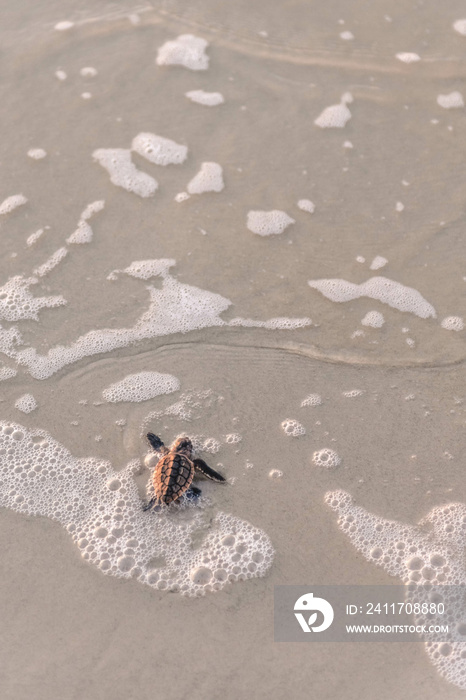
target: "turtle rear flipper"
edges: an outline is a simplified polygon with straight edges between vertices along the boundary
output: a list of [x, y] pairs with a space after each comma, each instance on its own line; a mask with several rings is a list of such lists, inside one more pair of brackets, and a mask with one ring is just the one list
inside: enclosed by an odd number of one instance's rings
[[144, 504], [142, 509], [143, 511], [147, 511], [152, 510], [155, 506], [160, 505], [160, 500], [156, 497], [154, 497]]
[[153, 433], [149, 432], [146, 437], [149, 443], [154, 450], [167, 454], [169, 450], [166, 447], [161, 439]]
[[211, 468], [201, 459], [194, 459], [193, 462], [195, 469], [202, 473], [203, 475], [212, 480], [218, 482], [226, 482], [225, 478], [220, 474]]

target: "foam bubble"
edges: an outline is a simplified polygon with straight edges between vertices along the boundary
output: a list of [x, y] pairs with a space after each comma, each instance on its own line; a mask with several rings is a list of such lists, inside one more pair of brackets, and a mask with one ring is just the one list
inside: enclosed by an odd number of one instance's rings
[[180, 383], [178, 379], [172, 375], [159, 373], [154, 371], [146, 371], [129, 375], [118, 382], [112, 384], [102, 392], [103, 398], [108, 402], [116, 403], [119, 402], [139, 402], [148, 400], [162, 394], [168, 394], [180, 389]]
[[396, 54], [396, 58], [402, 62], [407, 63], [407, 64], [420, 61], [421, 59], [419, 55], [415, 53], [405, 52], [401, 52]]
[[356, 389], [352, 389], [354, 390], [350, 390], [342, 392], [342, 395], [347, 398], [352, 398], [360, 396], [364, 393], [362, 390]]
[[354, 40], [354, 36], [352, 32], [348, 31], [344, 31], [339, 34], [339, 35], [342, 40], [349, 41]]
[[458, 316], [448, 316], [443, 319], [441, 323], [442, 328], [449, 330], [458, 331], [462, 331], [464, 328], [464, 322], [462, 318]]
[[439, 614], [430, 610], [428, 618], [423, 612], [414, 615], [416, 624], [443, 624], [449, 622], [449, 649], [425, 636], [425, 649], [432, 663], [443, 677], [461, 688], [466, 688], [466, 657], [464, 653], [464, 606], [453, 600], [458, 592], [457, 587], [466, 585], [466, 570], [464, 562], [464, 531], [466, 520], [466, 505], [459, 503], [446, 504], [433, 508], [416, 526], [382, 518], [354, 504], [352, 497], [344, 491], [334, 491], [326, 494], [325, 501], [338, 515], [338, 525], [358, 551], [369, 561], [385, 570], [389, 575], [400, 578], [405, 585], [405, 596], [407, 601], [416, 602], [425, 595], [428, 601], [433, 586], [443, 586], [437, 594], [443, 598], [445, 614]]
[[67, 79], [67, 74], [65, 71], [61, 70], [57, 70], [55, 73], [55, 76], [61, 81], [63, 81]]
[[207, 192], [219, 192], [224, 189], [223, 172], [222, 168], [219, 164], [212, 162], [202, 162], [200, 170], [188, 184], [187, 189], [189, 194], [199, 194]]
[[27, 154], [31, 159], [38, 160], [42, 159], [46, 157], [47, 153], [44, 149], [38, 148], [33, 148], [28, 150]]
[[17, 375], [17, 370], [13, 368], [6, 367], [2, 366], [4, 367], [0, 367], [0, 381], [4, 381], [13, 377]]
[[302, 199], [297, 202], [297, 204], [298, 208], [309, 213], [313, 213], [315, 210], [315, 206], [313, 202], [307, 199]]
[[306, 434], [306, 431], [303, 425], [297, 421], [293, 419], [285, 419], [281, 424], [281, 426], [286, 435], [295, 437]]
[[247, 217], [247, 228], [254, 233], [263, 236], [274, 234], [281, 234], [287, 227], [296, 222], [283, 211], [279, 210], [263, 211], [257, 210], [255, 211], [249, 211]]
[[186, 192], [180, 192], [174, 198], [177, 203], [180, 203], [189, 199], [190, 197], [190, 195]]
[[29, 413], [35, 410], [38, 405], [36, 400], [32, 394], [27, 393], [17, 399], [15, 403], [15, 407], [19, 410], [24, 413]]
[[94, 77], [97, 75], [98, 71], [93, 67], [88, 66], [90, 67], [85, 67], [81, 68], [79, 72], [82, 77]]
[[383, 267], [388, 263], [387, 259], [381, 256], [376, 256], [372, 261], [370, 265], [370, 270], [375, 270], [379, 269]]
[[368, 326], [375, 328], [380, 328], [384, 325], [385, 321], [384, 316], [380, 312], [376, 311], [368, 311], [364, 317], [361, 321], [361, 325]]
[[43, 308], [53, 308], [66, 304], [66, 300], [61, 296], [39, 297], [33, 297], [29, 290], [31, 285], [37, 284], [37, 278], [24, 278], [21, 276], [14, 276], [7, 281], [0, 289], [0, 318], [9, 321], [16, 321], [26, 319], [39, 320], [38, 312]]
[[118, 148], [116, 149], [98, 149], [93, 152], [93, 157], [100, 165], [106, 169], [110, 176], [110, 179], [113, 184], [142, 197], [149, 197], [153, 195], [158, 188], [158, 184], [156, 180], [148, 174], [137, 169], [131, 160], [131, 150]]
[[268, 476], [272, 479], [279, 479], [283, 477], [283, 471], [277, 469], [273, 469], [269, 472]]
[[185, 94], [190, 100], [196, 103], [201, 104], [207, 106], [216, 106], [225, 102], [224, 98], [222, 94], [218, 92], [206, 92], [203, 90], [193, 90], [186, 93]]
[[229, 320], [228, 325], [232, 326], [253, 327], [260, 327], [269, 329], [292, 330], [305, 327], [312, 325], [312, 320], [307, 317], [300, 318], [282, 317], [273, 318], [266, 321], [259, 321], [251, 319], [246, 319], [239, 317]]
[[83, 220], [87, 220], [103, 209], [105, 206], [105, 200], [98, 200], [93, 202], [86, 206], [86, 207], [81, 214], [80, 219]]
[[313, 393], [309, 395], [301, 402], [301, 407], [316, 406], [321, 405], [322, 403], [322, 399], [320, 395], [315, 393]]
[[464, 36], [466, 36], [466, 19], [460, 19], [455, 21], [452, 25], [455, 31]]
[[118, 273], [123, 273], [136, 278], [146, 280], [152, 277], [162, 276], [163, 277], [167, 275], [170, 268], [176, 264], [176, 260], [163, 258], [161, 259], [135, 261], [129, 266], [123, 270], [114, 270], [108, 277], [115, 280]]
[[324, 109], [320, 115], [315, 119], [314, 124], [322, 128], [343, 128], [352, 116], [347, 104], [352, 102], [353, 100], [351, 93], [343, 93], [340, 104], [332, 105]]
[[20, 206], [25, 204], [29, 200], [22, 194], [19, 194], [10, 196], [3, 201], [0, 205], [0, 215], [6, 214], [11, 212]]
[[92, 240], [93, 236], [93, 232], [91, 227], [86, 221], [80, 220], [77, 229], [65, 240], [69, 244], [83, 244], [88, 243]]
[[373, 277], [365, 282], [358, 285], [341, 279], [325, 279], [308, 281], [309, 286], [318, 290], [327, 298], [336, 302], [345, 302], [364, 297], [378, 300], [392, 307], [404, 312], [410, 312], [421, 318], [437, 317], [434, 307], [426, 301], [418, 291], [414, 289], [384, 277]]
[[320, 450], [313, 453], [312, 460], [314, 464], [319, 467], [324, 467], [329, 469], [334, 468], [340, 465], [341, 459], [339, 455], [333, 450], [329, 448], [324, 448]]
[[26, 241], [27, 245], [31, 246], [36, 243], [38, 239], [42, 236], [44, 232], [44, 228], [41, 228], [36, 231], [29, 235], [29, 236]]
[[397, 212], [402, 212], [405, 208], [404, 204], [400, 201], [396, 202], [395, 208]]
[[167, 41], [163, 46], [159, 48], [156, 61], [157, 65], [180, 65], [192, 70], [207, 70], [209, 63], [209, 57], [204, 53], [208, 45], [208, 41], [190, 34], [184, 34], [171, 41]]
[[461, 93], [457, 91], [454, 91], [448, 94], [439, 94], [437, 97], [437, 104], [442, 107], [446, 109], [456, 108], [460, 108], [464, 107], [464, 102], [463, 97]]
[[86, 100], [91, 99], [92, 95], [92, 93], [88, 92], [83, 92], [82, 94], [81, 92], [81, 97]]
[[158, 165], [165, 166], [169, 164], [181, 164], [186, 160], [188, 151], [186, 146], [179, 144], [172, 140], [149, 132], [140, 132], [132, 141], [131, 149], [149, 161]]
[[[136, 578], [139, 582], [161, 590], [176, 591], [189, 597], [223, 589], [228, 583], [266, 575], [273, 559], [274, 550], [266, 533], [247, 522], [229, 514], [218, 512], [213, 517], [210, 508], [206, 513], [200, 506], [174, 505], [160, 512], [144, 512], [133, 475], [139, 468], [139, 460], [133, 460], [121, 471], [115, 472], [109, 462], [93, 458], [78, 459], [43, 430], [30, 431], [17, 423], [0, 422], [0, 505], [24, 514], [49, 517], [66, 529], [84, 559], [107, 575], [128, 579]], [[203, 569], [213, 572], [210, 577]]]
[[53, 270], [66, 256], [68, 252], [67, 247], [62, 247], [57, 249], [47, 261], [40, 266], [34, 270], [34, 274], [39, 277], [43, 277]]
[[64, 31], [68, 30], [74, 26], [74, 22], [64, 20], [66, 21], [61, 21], [56, 24], [55, 23], [54, 29], [58, 31]]

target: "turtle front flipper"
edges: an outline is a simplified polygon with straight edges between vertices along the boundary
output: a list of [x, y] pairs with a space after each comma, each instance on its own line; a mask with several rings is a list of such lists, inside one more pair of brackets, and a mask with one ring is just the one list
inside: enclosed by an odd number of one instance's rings
[[149, 443], [154, 450], [159, 452], [163, 454], [168, 454], [169, 450], [168, 449], [160, 438], [153, 433], [149, 432], [146, 437]]
[[217, 482], [226, 482], [225, 478], [220, 474], [211, 468], [201, 459], [194, 459], [193, 462], [195, 469], [200, 472], [205, 476], [210, 479]]

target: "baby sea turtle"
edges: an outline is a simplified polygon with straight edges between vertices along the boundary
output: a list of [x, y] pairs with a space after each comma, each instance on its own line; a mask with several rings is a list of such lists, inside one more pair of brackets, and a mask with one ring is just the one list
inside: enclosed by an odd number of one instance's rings
[[191, 485], [196, 470], [213, 481], [225, 482], [225, 478], [211, 468], [201, 459], [192, 459], [193, 447], [191, 440], [187, 437], [180, 437], [172, 445], [169, 450], [159, 437], [149, 431], [147, 438], [152, 448], [162, 454], [160, 459], [155, 468], [152, 478], [155, 496], [144, 506], [144, 510], [148, 510], [158, 504], [168, 505], [172, 502], [178, 502], [181, 496], [185, 493], [189, 496], [200, 496], [201, 490]]

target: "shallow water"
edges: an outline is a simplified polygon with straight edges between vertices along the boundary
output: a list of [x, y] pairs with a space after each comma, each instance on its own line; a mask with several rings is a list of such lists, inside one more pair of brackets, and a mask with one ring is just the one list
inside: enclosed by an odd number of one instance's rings
[[[20, 3], [8, 9], [0, 31], [5, 57], [1, 79], [2, 126], [0, 333], [0, 419], [5, 422], [5, 453], [0, 453], [2, 539], [10, 565], [1, 578], [5, 639], [2, 653], [3, 697], [71, 698], [150, 697], [156, 688], [166, 698], [239, 696], [315, 698], [458, 698], [461, 684], [431, 664], [422, 644], [276, 644], [271, 640], [274, 584], [400, 583], [341, 531], [324, 494], [344, 489], [366, 513], [413, 526], [437, 506], [466, 500], [464, 481], [465, 378], [464, 105], [466, 26], [461, 2], [423, 2], [410, 9], [393, 0], [374, 6], [295, 2], [222, 4], [205, 1], [186, 3]], [[144, 434], [150, 427], [169, 444], [179, 433], [191, 435], [201, 456], [228, 479], [225, 486], [203, 480], [200, 503], [165, 514], [139, 514], [148, 478]], [[75, 468], [77, 481], [60, 489], [56, 475]], [[337, 453], [330, 468], [315, 455], [324, 448]], [[174, 669], [174, 652], [194, 665]]]

